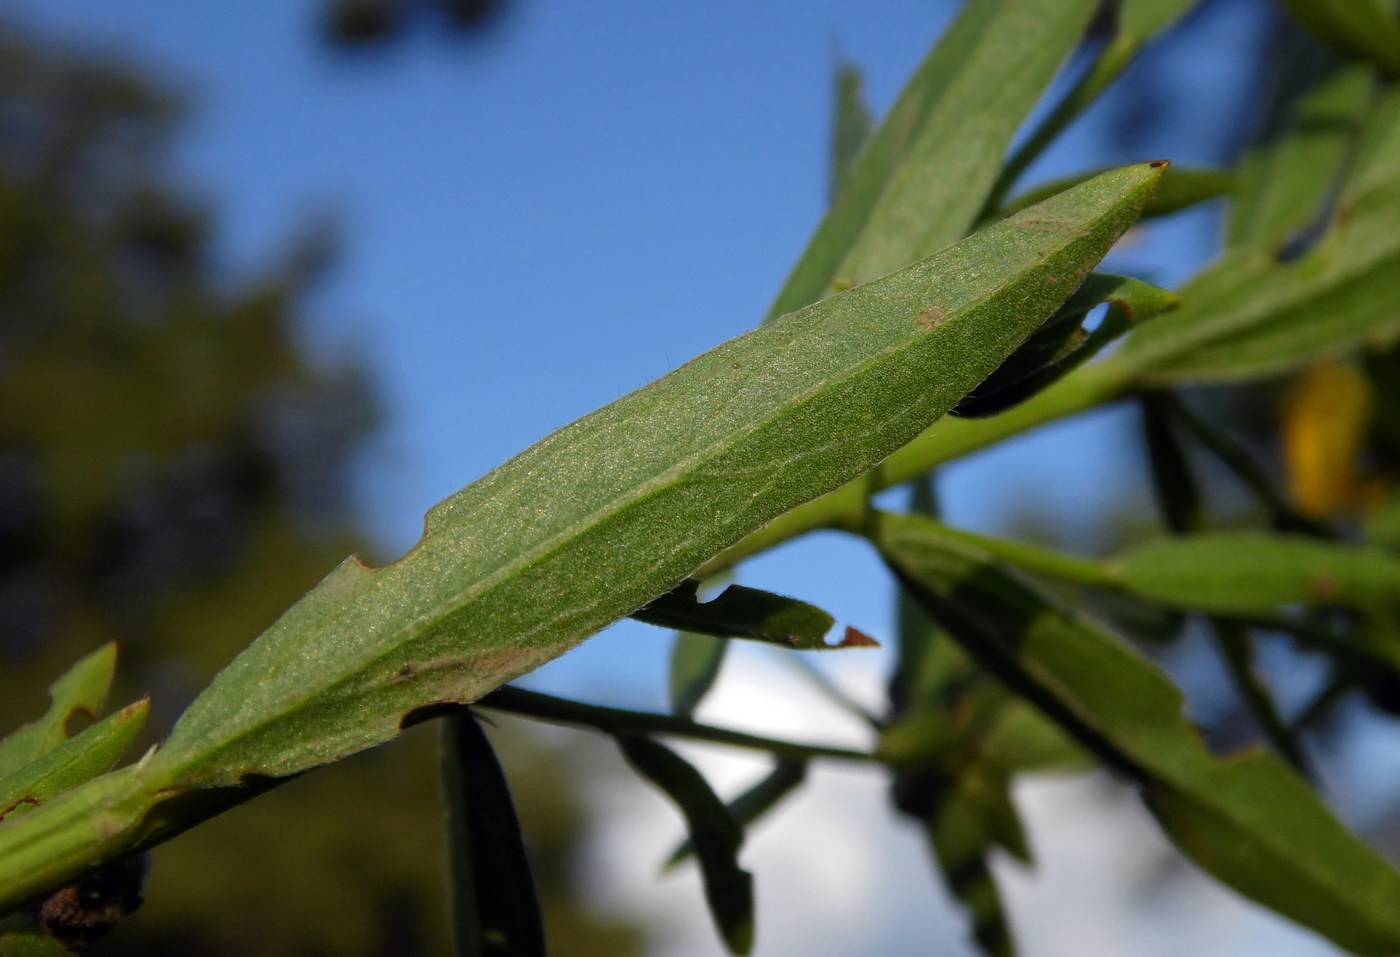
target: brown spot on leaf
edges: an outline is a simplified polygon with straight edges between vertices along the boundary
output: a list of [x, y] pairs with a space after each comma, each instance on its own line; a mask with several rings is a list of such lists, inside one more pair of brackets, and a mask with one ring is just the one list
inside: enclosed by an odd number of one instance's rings
[[1336, 580], [1329, 574], [1325, 572], [1321, 572], [1312, 576], [1308, 583], [1308, 591], [1311, 598], [1316, 601], [1326, 603], [1334, 601], [1338, 596], [1338, 588]]
[[923, 328], [930, 330], [935, 329], [943, 324], [948, 319], [948, 311], [941, 305], [933, 304], [921, 311], [915, 318], [916, 323]]
[[1149, 163], [1150, 167], [1155, 169], [1164, 168], [1170, 165], [1170, 160], [1156, 160]]

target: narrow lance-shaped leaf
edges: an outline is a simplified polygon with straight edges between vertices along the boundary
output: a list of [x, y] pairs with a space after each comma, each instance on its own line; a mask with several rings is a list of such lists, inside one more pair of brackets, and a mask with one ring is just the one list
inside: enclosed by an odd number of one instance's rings
[[1120, 0], [1118, 19], [1119, 36], [1136, 45], [1140, 45], [1167, 28], [1197, 4], [1201, 0]]
[[[803, 783], [806, 777], [807, 763], [801, 760], [789, 759], [779, 759], [772, 771], [726, 805], [737, 825], [743, 830], [774, 808], [779, 802]], [[695, 846], [692, 839], [688, 838], [683, 841], [666, 861], [665, 867], [669, 869], [678, 865], [695, 853]]]
[[1129, 549], [1111, 562], [1110, 575], [1123, 587], [1145, 597], [1174, 607], [1232, 614], [1268, 613], [1282, 606], [1304, 604], [1365, 606], [1371, 603], [1394, 601], [1400, 594], [1400, 558], [1381, 548], [1343, 545], [1300, 536], [1241, 532], [1211, 533], [1152, 541]]
[[835, 71], [835, 112], [832, 137], [830, 183], [829, 195], [832, 202], [837, 200], [856, 157], [869, 138], [874, 122], [864, 96], [862, 71], [852, 65], [840, 64]]
[[[1160, 188], [1143, 210], [1143, 219], [1169, 215], [1230, 193], [1236, 187], [1236, 176], [1228, 171], [1217, 169], [1182, 167], [1174, 165], [1163, 180]], [[1102, 167], [1075, 175], [1054, 180], [1035, 187], [1019, 195], [996, 213], [998, 218], [1017, 212], [1103, 172]]]
[[[1324, 353], [1341, 354], [1365, 339], [1394, 336], [1398, 324], [1386, 289], [1400, 263], [1387, 256], [1396, 249], [1397, 233], [1391, 226], [1400, 209], [1384, 196], [1397, 189], [1400, 147], [1400, 91], [1385, 92], [1372, 111], [1363, 145], [1340, 204], [1349, 242], [1362, 251], [1354, 256], [1309, 257], [1308, 267], [1290, 263], [1284, 287], [1273, 282], [1281, 273], [1271, 256], [1256, 251], [1234, 252], [1181, 291], [1186, 307], [1164, 322], [1154, 323], [1132, 337], [1116, 355], [1077, 371], [1029, 400], [990, 420], [971, 422], [947, 416], [881, 464], [880, 471], [786, 513], [704, 565], [704, 574], [722, 572], [755, 553], [818, 528], [857, 526], [869, 495], [912, 479], [936, 467], [1025, 432], [1115, 400], [1136, 389], [1197, 380], [1238, 379], [1268, 372], [1281, 372]], [[1228, 357], [1225, 350], [1252, 345], [1259, 354]], [[1199, 358], [1214, 360], [1198, 368], [1193, 363]]]
[[1347, 55], [1367, 60], [1375, 64], [1390, 78], [1400, 77], [1400, 23], [1394, 5], [1387, 0], [1278, 0], [1282, 5], [1313, 33]]
[[[1012, 957], [1016, 950], [995, 875], [991, 869], [989, 852], [993, 843], [988, 831], [983, 799], [972, 778], [963, 777], [943, 785], [936, 810], [930, 813], [927, 823], [928, 838], [936, 861], [949, 890], [967, 912], [973, 936], [982, 952], [989, 957]], [[1019, 822], [1007, 799], [1004, 809], [1011, 814], [1006, 820]]]
[[[1039, 394], [1097, 355], [1102, 349], [1133, 328], [1177, 307], [1180, 299], [1174, 293], [1129, 277], [1095, 273], [1029, 340], [952, 410], [956, 416], [978, 418], [999, 414]], [[1086, 334], [1081, 327], [1089, 311], [1107, 302], [1109, 309], [1094, 331]]]
[[834, 623], [834, 618], [822, 609], [802, 601], [739, 585], [728, 585], [720, 595], [708, 601], [701, 601], [698, 596], [698, 581], [691, 579], [633, 613], [634, 619], [650, 624], [724, 638], [743, 638], [776, 644], [800, 650], [827, 650], [837, 648], [874, 646], [875, 642], [854, 629], [849, 628], [838, 644], [827, 644], [824, 639]]
[[81, 659], [50, 686], [51, 706], [41, 718], [16, 730], [0, 741], [0, 775], [11, 773], [62, 743], [68, 736], [67, 728], [70, 720], [80, 712], [94, 718], [101, 709], [113, 680], [116, 664], [116, 645], [109, 644]]
[[443, 719], [441, 772], [448, 815], [448, 853], [455, 946], [458, 957], [543, 957], [547, 950], [535, 887], [508, 784], [488, 739], [474, 716], [460, 713]]
[[9, 773], [0, 775], [0, 820], [24, 805], [37, 805], [109, 770], [126, 751], [145, 723], [149, 705], [147, 699], [143, 699], [113, 714]]
[[1006, 162], [986, 204], [988, 213], [997, 208], [1022, 175], [1062, 133], [1120, 77], [1148, 41], [1200, 0], [1124, 0], [1120, 4], [1115, 33], [1111, 40], [1102, 46], [1093, 60], [1035, 127], [1020, 143]]
[[1239, 186], [1231, 202], [1226, 241], [1231, 248], [1252, 248], [1273, 256], [1281, 253], [1289, 242], [1319, 222], [1341, 176], [1344, 162], [1353, 148], [1372, 99], [1375, 73], [1366, 65], [1341, 63], [1312, 37], [1301, 33], [1291, 36], [1275, 62], [1282, 64], [1264, 125], [1246, 151], [1239, 166]]
[[824, 298], [836, 287], [864, 283], [896, 269], [964, 236], [975, 222], [1011, 138], [1063, 60], [1069, 55], [1097, 5], [1093, 0], [972, 0], [964, 5], [856, 159], [831, 210], [825, 216], [767, 315], [773, 318]]
[[229, 666], [186, 712], [161, 750], [137, 768], [104, 776], [0, 827], [0, 906], [29, 896], [93, 865], [95, 847], [111, 859], [154, 835], [148, 818], [184, 787], [236, 785], [251, 775], [284, 776], [386, 740], [414, 710], [445, 702], [468, 702], [567, 650], [591, 634], [674, 587], [712, 556], [781, 513], [870, 469], [928, 425], [989, 373], [1071, 294], [1147, 200], [1164, 164], [1147, 164], [1109, 173], [883, 280], [849, 291], [717, 348], [669, 376], [551, 436], [430, 512], [424, 540], [400, 561], [375, 571], [354, 560], [342, 565]]
[[1148, 164], [1109, 173], [890, 277], [855, 289], [718, 347], [657, 382], [551, 436], [431, 511], [424, 538], [406, 557], [381, 569], [347, 561], [225, 670], [182, 718], [155, 761], [179, 783], [232, 785], [249, 773], [282, 776], [383, 741], [413, 709], [444, 701], [467, 702], [563, 652], [594, 632], [673, 588], [707, 558], [778, 514], [867, 470], [917, 433], [983, 378], [1070, 294], [1144, 203], [1165, 164]]
[[1367, 124], [1354, 168], [1343, 187], [1334, 222], [1327, 234], [1303, 258], [1281, 265], [1265, 254], [1245, 249], [1230, 253], [1182, 290], [1183, 307], [1166, 322], [1152, 324], [1132, 335], [1118, 355], [1128, 372], [1145, 385], [1165, 385], [1185, 381], [1230, 381], [1286, 371], [1324, 356], [1341, 354], [1365, 340], [1384, 340], [1400, 333], [1400, 303], [1394, 295], [1394, 277], [1400, 274], [1400, 231], [1393, 228], [1400, 211], [1400, 89], [1391, 89], [1378, 99]]
[[[967, 656], [943, 634], [902, 588], [897, 595], [899, 655], [890, 688], [891, 720], [882, 730], [878, 753], [892, 766], [891, 799], [895, 807], [924, 827], [931, 853], [949, 891], [962, 905], [970, 918], [975, 939], [991, 957], [1008, 957], [1015, 947], [990, 862], [993, 841], [967, 805], [963, 790], [980, 770], [968, 742], [996, 720], [995, 713], [1012, 700], [975, 671]], [[913, 513], [932, 517], [940, 513], [934, 475], [926, 475], [914, 481], [909, 505]]]
[[[1169, 641], [1180, 628], [1140, 621], [1147, 608], [1172, 615], [1201, 610], [1293, 635], [1305, 643], [1373, 672], [1379, 667], [1378, 679], [1392, 680], [1400, 666], [1400, 644], [1372, 622], [1365, 628], [1339, 630], [1278, 612], [1280, 606], [1335, 604], [1355, 606], [1371, 619], [1387, 603], [1395, 585], [1385, 577], [1355, 575], [1354, 563], [1377, 557], [1393, 566], [1394, 558], [1376, 549], [1362, 551], [1308, 537], [1254, 533], [1207, 533], [1147, 543], [1126, 551], [1117, 563], [1095, 561], [1012, 540], [981, 535], [936, 524], [924, 524], [920, 534], [927, 539], [940, 538], [953, 547], [967, 546], [1035, 575], [1094, 588], [1089, 604], [1117, 613], [1114, 620], [1123, 620], [1133, 635], [1147, 641]], [[1345, 594], [1319, 599], [1309, 583], [1339, 565], [1348, 573]], [[1257, 568], [1264, 573], [1260, 582], [1240, 588], [1218, 582], [1221, 569], [1208, 563], [1213, 556], [1227, 562], [1225, 574], [1241, 581]], [[1142, 565], [1153, 585], [1137, 589], [1131, 570], [1125, 575], [1123, 565]], [[1274, 560], [1256, 567], [1251, 555], [1259, 540]], [[1153, 568], [1158, 553], [1180, 552], [1178, 559], [1168, 555], [1161, 570]], [[1131, 602], [1125, 619], [1120, 601], [1103, 601], [1116, 598]], [[1210, 599], [1204, 607], [1197, 601], [1200, 594]]]
[[686, 819], [692, 843], [701, 868], [706, 897], [713, 917], [730, 951], [735, 954], [747, 954], [752, 949], [754, 929], [752, 877], [738, 865], [737, 854], [743, 840], [743, 832], [734, 818], [696, 769], [670, 749], [647, 738], [624, 736], [617, 740], [628, 761], [640, 774], [667, 794], [676, 804]]
[[1112, 635], [1062, 609], [975, 549], [949, 542], [936, 527], [914, 516], [886, 516], [871, 534], [900, 579], [971, 654], [1052, 717], [1110, 767], [1140, 783], [1147, 804], [1179, 847], [1202, 867], [1239, 892], [1324, 935], [1346, 949], [1363, 954], [1388, 954], [1400, 949], [1400, 874], [1338, 823], [1315, 793], [1272, 754], [1255, 750], [1226, 760], [1212, 756], [1182, 714], [1183, 698], [1167, 676]]
[[668, 677], [669, 696], [672, 714], [690, 716], [712, 687], [720, 672], [729, 641], [706, 634], [682, 631], [675, 636], [669, 660]]

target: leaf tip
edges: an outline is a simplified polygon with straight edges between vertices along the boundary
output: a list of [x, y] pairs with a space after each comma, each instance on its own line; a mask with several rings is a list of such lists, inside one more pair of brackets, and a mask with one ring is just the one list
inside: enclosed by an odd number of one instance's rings
[[841, 642], [835, 647], [844, 648], [877, 648], [881, 645], [877, 640], [865, 633], [851, 626], [846, 626]]

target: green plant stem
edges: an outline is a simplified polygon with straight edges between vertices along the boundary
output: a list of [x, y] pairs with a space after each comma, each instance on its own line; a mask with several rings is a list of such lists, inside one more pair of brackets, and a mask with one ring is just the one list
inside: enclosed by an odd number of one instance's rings
[[1224, 661], [1242, 701], [1254, 716], [1264, 735], [1273, 747], [1306, 778], [1314, 778], [1297, 734], [1282, 717], [1271, 692], [1255, 668], [1254, 652], [1249, 629], [1237, 621], [1211, 617], [1209, 623]]
[[814, 530], [835, 528], [860, 533], [867, 516], [869, 495], [918, 478], [934, 468], [1040, 426], [1101, 406], [1126, 395], [1133, 381], [1126, 365], [1112, 358], [1085, 367], [1026, 402], [992, 418], [974, 420], [945, 416], [867, 475], [784, 514], [706, 563], [695, 574], [700, 578], [727, 570], [746, 558]]
[[589, 727], [611, 734], [668, 735], [767, 752], [777, 757], [803, 760], [816, 758], [865, 763], [880, 763], [879, 758], [870, 752], [830, 746], [805, 744], [769, 738], [701, 724], [680, 716], [649, 713], [587, 704], [506, 685], [478, 701], [479, 706], [553, 723]]
[[291, 779], [255, 778], [240, 787], [186, 789], [172, 785], [162, 776], [151, 772], [150, 762], [144, 760], [90, 780], [0, 827], [0, 915], [7, 912], [86, 873], [153, 846]]
[[[973, 546], [996, 558], [1021, 569], [1071, 583], [1101, 588], [1116, 589], [1119, 584], [1109, 569], [1099, 562], [1074, 556], [1036, 545], [974, 533], [944, 525], [931, 518], [928, 523], [937, 525], [946, 538]], [[877, 531], [882, 512], [872, 512], [869, 528], [872, 535]]]
[[1355, 676], [1341, 672], [1335, 674], [1328, 682], [1299, 712], [1292, 721], [1290, 726], [1293, 734], [1301, 734], [1327, 717], [1342, 700], [1357, 690], [1357, 682]]
[[1277, 490], [1264, 468], [1235, 439], [1198, 416], [1185, 402], [1171, 392], [1161, 392], [1154, 395], [1161, 408], [1183, 425], [1192, 435], [1238, 478], [1269, 512], [1271, 522], [1276, 529], [1331, 539], [1337, 538], [1336, 532], [1325, 524], [1300, 515]]

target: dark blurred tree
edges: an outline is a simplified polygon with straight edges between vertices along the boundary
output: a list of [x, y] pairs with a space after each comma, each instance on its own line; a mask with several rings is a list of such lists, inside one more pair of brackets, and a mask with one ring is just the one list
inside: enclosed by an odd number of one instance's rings
[[[11, 727], [43, 709], [46, 683], [77, 657], [114, 638], [122, 649], [120, 701], [152, 694], [156, 734], [215, 672], [342, 557], [366, 544], [348, 505], [349, 461], [374, 421], [374, 401], [363, 368], [314, 362], [297, 335], [308, 292], [329, 263], [325, 242], [302, 242], [255, 281], [223, 282], [213, 264], [210, 215], [173, 186], [165, 154], [180, 115], [177, 103], [128, 69], [41, 49], [15, 34], [0, 34], [0, 670], [0, 727]], [[391, 954], [444, 952], [442, 830], [431, 725], [398, 743], [298, 781], [160, 850], [142, 910], [92, 950], [112, 954]], [[635, 952], [637, 932], [590, 916], [564, 888], [583, 818], [566, 800], [568, 763], [539, 747], [511, 745], [515, 769], [532, 798], [521, 801], [560, 954]]]
[[349, 49], [358, 49], [398, 38], [412, 25], [423, 23], [437, 26], [450, 32], [475, 37], [495, 27], [510, 5], [506, 0], [328, 0], [324, 6], [323, 25], [325, 34], [334, 44]]

